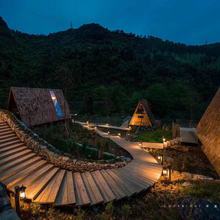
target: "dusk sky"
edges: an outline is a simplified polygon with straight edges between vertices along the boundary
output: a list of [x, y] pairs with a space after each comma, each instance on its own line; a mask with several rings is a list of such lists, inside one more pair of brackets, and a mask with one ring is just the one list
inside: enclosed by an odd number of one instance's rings
[[0, 14], [7, 23], [9, 28], [27, 33], [36, 34], [47, 34], [68, 29], [71, 21], [74, 29], [84, 24], [93, 23], [97, 23], [111, 30], [123, 30], [129, 33], [131, 32], [140, 35], [152, 35], [167, 40], [189, 44], [199, 44], [220, 42], [220, 0], [83, 0], [7, 0], [0, 0]]

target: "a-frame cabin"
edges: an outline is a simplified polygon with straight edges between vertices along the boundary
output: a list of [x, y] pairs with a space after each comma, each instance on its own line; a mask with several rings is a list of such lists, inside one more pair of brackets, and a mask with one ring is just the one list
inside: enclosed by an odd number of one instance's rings
[[9, 96], [8, 105], [8, 109], [12, 112], [19, 118], [28, 126], [33, 126], [37, 125], [50, 123], [70, 118], [70, 113], [68, 104], [64, 98], [62, 90], [58, 89], [33, 88], [19, 87], [11, 87]]
[[155, 120], [151, 111], [148, 103], [147, 100], [143, 99], [138, 103], [138, 104], [132, 117], [129, 123], [129, 126], [146, 126], [150, 127], [154, 126], [155, 122]]
[[216, 170], [220, 177], [220, 88], [219, 88], [211, 102], [202, 117], [197, 127], [197, 131], [198, 137], [202, 145], [202, 149], [203, 151], [206, 155], [213, 166]]

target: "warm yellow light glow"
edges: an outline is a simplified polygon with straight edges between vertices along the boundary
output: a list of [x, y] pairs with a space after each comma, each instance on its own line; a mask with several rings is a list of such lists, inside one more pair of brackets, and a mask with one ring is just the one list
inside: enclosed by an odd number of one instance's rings
[[163, 175], [167, 175], [167, 170], [165, 168], [163, 171]]
[[118, 133], [118, 136], [121, 136], [121, 133]]
[[20, 198], [23, 199], [26, 197], [26, 193], [23, 191], [21, 191], [20, 194]]
[[158, 156], [158, 160], [161, 160], [163, 158], [160, 156]]
[[142, 143], [140, 143], [137, 145], [142, 146]]
[[106, 125], [107, 126], [109, 126], [108, 122]]
[[164, 143], [166, 140], [165, 138], [162, 139]]

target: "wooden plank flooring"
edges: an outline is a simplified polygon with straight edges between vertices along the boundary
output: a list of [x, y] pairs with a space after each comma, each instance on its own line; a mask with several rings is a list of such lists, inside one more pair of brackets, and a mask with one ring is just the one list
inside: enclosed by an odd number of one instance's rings
[[[136, 144], [127, 141], [122, 138], [108, 135], [104, 132], [97, 130], [98, 134], [111, 140], [126, 150], [132, 155], [133, 159], [127, 166], [118, 169], [96, 170], [98, 171], [80, 173], [70, 171], [56, 167], [45, 160], [38, 156], [21, 141], [11, 129], [6, 122], [0, 122], [0, 180], [9, 190], [14, 191], [14, 187], [24, 185], [27, 187], [26, 192], [26, 196], [34, 202], [45, 204], [53, 204], [59, 206], [73, 204], [77, 206], [94, 205], [128, 197], [145, 190], [156, 182], [160, 176], [162, 171], [161, 166], [157, 164], [155, 159], [149, 154], [140, 149]], [[81, 123], [81, 125], [89, 129], [87, 126]]]

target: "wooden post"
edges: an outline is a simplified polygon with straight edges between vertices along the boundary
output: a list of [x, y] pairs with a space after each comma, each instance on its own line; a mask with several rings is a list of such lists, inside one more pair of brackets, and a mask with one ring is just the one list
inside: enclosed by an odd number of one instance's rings
[[169, 168], [169, 180], [171, 183], [171, 175], [172, 169], [171, 171], [171, 166], [167, 167]]
[[19, 186], [15, 186], [15, 208], [18, 215], [19, 217], [21, 213], [20, 208], [20, 197], [19, 199], [20, 196], [19, 195], [20, 191], [20, 187]]

